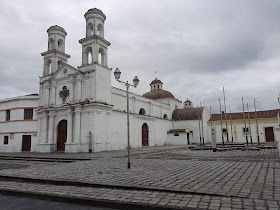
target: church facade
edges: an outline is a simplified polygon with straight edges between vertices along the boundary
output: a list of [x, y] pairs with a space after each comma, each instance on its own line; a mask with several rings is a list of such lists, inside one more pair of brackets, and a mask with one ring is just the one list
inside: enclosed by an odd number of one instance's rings
[[[68, 64], [69, 55], [65, 53], [65, 41], [67, 33], [62, 27], [56, 25], [51, 27], [47, 30], [48, 34], [48, 50], [42, 54], [44, 61], [44, 65], [43, 74], [40, 78], [39, 107], [37, 111], [38, 117], [38, 139], [36, 147], [36, 152], [50, 152], [54, 151], [77, 152], [94, 152], [110, 150], [123, 149], [127, 147], [126, 102], [126, 91], [111, 86], [111, 78], [112, 72], [107, 63], [107, 58], [110, 42], [105, 39], [104, 26], [106, 17], [101, 10], [95, 8], [87, 11], [84, 16], [86, 20], [86, 37], [78, 41], [82, 46], [82, 65], [76, 68]], [[183, 103], [178, 100], [168, 91], [162, 89], [163, 83], [157, 78], [150, 83], [151, 91], [141, 96], [133, 93], [129, 93], [130, 114], [130, 125], [131, 147], [154, 146], [168, 144], [172, 144], [173, 139], [170, 134], [176, 128], [184, 129], [184, 134], [186, 139], [185, 143], [190, 142], [194, 142], [197, 138], [197, 133], [192, 130], [197, 129], [195, 125], [191, 131], [187, 126], [189, 122], [181, 123], [172, 119], [175, 110], [179, 111]], [[201, 108], [195, 116], [201, 115], [201, 113], [207, 113], [206, 108]], [[206, 123], [209, 118], [209, 114], [205, 114], [204, 124], [206, 129]], [[204, 133], [205, 138], [209, 140], [208, 132], [205, 128]], [[190, 107], [186, 109], [191, 110], [195, 108]], [[184, 117], [183, 121], [190, 120]], [[191, 118], [190, 121], [199, 120]], [[179, 138], [175, 138], [174, 143]]]

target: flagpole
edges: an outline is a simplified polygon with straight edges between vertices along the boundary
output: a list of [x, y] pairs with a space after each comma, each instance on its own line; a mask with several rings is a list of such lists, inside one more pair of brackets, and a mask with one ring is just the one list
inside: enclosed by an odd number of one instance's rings
[[199, 107], [197, 108], [198, 110], [198, 116], [199, 128], [200, 142], [200, 146], [201, 144], [201, 134], [200, 121], [199, 111]]
[[256, 106], [255, 99], [254, 100], [254, 104], [255, 112], [256, 126], [257, 135], [258, 145], [260, 145], [259, 135], [258, 122], [257, 114], [256, 110]]
[[[204, 129], [203, 124], [203, 110], [202, 108], [202, 113], [200, 112], [201, 117], [202, 131], [202, 142], [204, 146], [204, 131], [203, 127]], [[200, 101], [200, 105], [201, 107], [201, 103]], [[203, 106], [203, 108], [204, 108], [204, 107]]]
[[[242, 99], [243, 111], [244, 121], [245, 127], [246, 141], [247, 147], [248, 145], [248, 139], [246, 130], [247, 130], [246, 122], [246, 118], [245, 114], [244, 105], [243, 96]], [[244, 129], [243, 130], [244, 132]]]
[[224, 141], [223, 132], [222, 117], [221, 104], [220, 97], [219, 99], [220, 110], [221, 124], [221, 128], [222, 142], [223, 146], [224, 145]]
[[251, 129], [250, 120], [249, 107], [247, 102], [247, 105], [248, 116], [249, 128], [249, 132], [251, 143], [252, 145], [252, 136]]
[[227, 120], [227, 116], [226, 113], [227, 115], [226, 110], [226, 104], [225, 93], [224, 86], [223, 88], [224, 101], [225, 115], [226, 129], [227, 141], [229, 141], [228, 136], [228, 131]]
[[232, 122], [232, 118], [230, 104], [229, 106], [230, 112], [230, 116], [231, 130], [232, 142], [234, 141], [233, 133]]

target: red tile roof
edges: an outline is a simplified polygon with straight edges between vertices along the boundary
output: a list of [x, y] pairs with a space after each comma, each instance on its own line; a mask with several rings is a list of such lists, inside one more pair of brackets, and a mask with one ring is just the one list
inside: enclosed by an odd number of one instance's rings
[[[269, 110], [261, 111], [257, 111], [257, 118], [273, 118], [277, 117], [278, 112], [279, 110], [277, 109], [275, 110]], [[244, 118], [243, 112], [238, 112], [240, 113], [232, 113], [231, 116], [232, 120], [243, 120]], [[220, 114], [212, 114], [212, 121], [217, 121], [221, 120], [221, 118]], [[255, 119], [255, 112], [249, 112], [250, 119]], [[227, 113], [227, 120], [230, 120], [230, 113]], [[247, 120], [248, 118], [248, 112], [245, 112], [245, 116]], [[225, 114], [222, 114], [222, 119], [225, 120]]]

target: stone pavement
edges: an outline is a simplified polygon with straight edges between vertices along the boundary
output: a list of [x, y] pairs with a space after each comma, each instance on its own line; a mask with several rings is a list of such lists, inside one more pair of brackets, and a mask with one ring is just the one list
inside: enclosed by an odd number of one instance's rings
[[[118, 151], [82, 154], [65, 154], [61, 153], [47, 154], [28, 153], [12, 154], [5, 154], [4, 156], [47, 158], [68, 158], [77, 159], [77, 162], [65, 163], [56, 162], [52, 163], [35, 163], [31, 161], [16, 161], [24, 167], [17, 167], [0, 170], [0, 191], [10, 191], [37, 193], [44, 195], [51, 195], [96, 201], [102, 201], [110, 203], [122, 203], [136, 207], [136, 206], [178, 208], [209, 209], [280, 209], [280, 168], [279, 153], [277, 149], [271, 149], [256, 151], [231, 151], [215, 153], [211, 151], [191, 151], [186, 147], [172, 146], [174, 147], [155, 147], [136, 149], [132, 149], [131, 169], [127, 169], [126, 150]], [[16, 181], [10, 177], [18, 177], [29, 178], [32, 182], [21, 180]], [[53, 181], [49, 183], [42, 182], [45, 180]]]

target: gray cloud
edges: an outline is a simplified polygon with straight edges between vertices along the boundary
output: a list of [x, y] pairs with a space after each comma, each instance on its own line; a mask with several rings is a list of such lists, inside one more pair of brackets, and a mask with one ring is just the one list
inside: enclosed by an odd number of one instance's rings
[[[158, 71], [157, 77], [164, 83], [164, 88], [170, 91], [179, 99], [183, 101], [189, 98], [197, 105], [203, 100], [207, 106], [212, 106], [214, 111], [219, 111], [218, 98], [222, 96], [222, 87], [226, 87], [228, 103], [234, 111], [242, 111], [241, 96], [252, 103], [253, 98], [258, 98], [262, 109], [269, 109], [278, 108], [277, 99], [280, 84], [277, 79], [280, 75], [277, 70], [280, 66], [280, 29], [279, 25], [280, 13], [280, 2], [275, 0], [268, 1], [225, 1], [219, 0], [211, 1], [185, 0], [165, 1], [160, 0], [150, 1], [146, 0], [140, 1], [111, 0], [105, 1], [97, 0], [90, 2], [85, 0], [39, 1], [32, 0], [18, 1], [1, 0], [0, 5], [0, 25], [2, 33], [0, 33], [0, 67], [1, 71], [0, 84], [0, 98], [4, 98], [24, 94], [38, 92], [38, 78], [42, 73], [43, 60], [40, 53], [47, 50], [47, 35], [46, 30], [52, 25], [56, 24], [64, 27], [68, 34], [66, 38], [66, 53], [71, 55], [69, 65], [77, 66], [81, 64], [81, 46], [77, 41], [85, 36], [85, 21], [83, 15], [90, 7], [97, 7], [103, 10], [107, 17], [105, 28], [105, 38], [112, 43], [109, 49], [109, 66], [113, 68], [120, 67], [123, 73], [122, 77], [127, 80], [131, 80], [137, 74], [140, 79], [140, 86], [132, 91], [141, 95], [149, 90], [149, 84], [154, 77], [154, 69]], [[112, 79], [112, 85], [122, 88], [119, 84]]]

